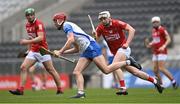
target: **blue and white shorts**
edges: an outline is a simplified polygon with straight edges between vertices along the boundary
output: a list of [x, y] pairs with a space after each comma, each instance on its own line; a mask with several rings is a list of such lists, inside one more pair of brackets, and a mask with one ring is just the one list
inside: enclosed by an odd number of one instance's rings
[[84, 57], [87, 58], [92, 59], [98, 56], [102, 55], [101, 49], [98, 43], [94, 41], [91, 41], [90, 44], [86, 49], [80, 56], [80, 57]]

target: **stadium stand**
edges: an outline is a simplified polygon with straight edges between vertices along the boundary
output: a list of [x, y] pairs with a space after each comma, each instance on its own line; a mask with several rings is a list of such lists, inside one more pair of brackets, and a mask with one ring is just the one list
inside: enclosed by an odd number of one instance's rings
[[6, 18], [12, 15], [18, 11], [32, 4], [37, 1], [39, 0], [0, 0], [0, 15], [1, 13], [0, 21], [1, 21]]
[[150, 0], [94, 0], [94, 3], [88, 4], [82, 7], [82, 9], [78, 11], [71, 14], [70, 17], [71, 21], [72, 21], [79, 24], [87, 33], [91, 34], [91, 29], [89, 21], [87, 17], [89, 13], [92, 17], [95, 25], [99, 24], [98, 23], [98, 21], [97, 16], [99, 12], [105, 10], [109, 10], [114, 18], [117, 18], [126, 22], [132, 25], [136, 30], [136, 35], [134, 41], [133, 39], [133, 44], [131, 44], [131, 46], [133, 51], [132, 56], [136, 56], [137, 60], [140, 60], [140, 58], [145, 57], [149, 54], [148, 50], [144, 49], [145, 48], [143, 42], [142, 44], [142, 40], [150, 35], [150, 28], [151, 28], [150, 24], [150, 20], [152, 16], [157, 15], [164, 18], [162, 18], [163, 24], [167, 27], [168, 27], [170, 33], [173, 34], [175, 30], [174, 27], [175, 27], [179, 24], [180, 20], [178, 17], [179, 17], [179, 11], [180, 7], [179, 6], [180, 2], [177, 0], [154, 0], [148, 1]]

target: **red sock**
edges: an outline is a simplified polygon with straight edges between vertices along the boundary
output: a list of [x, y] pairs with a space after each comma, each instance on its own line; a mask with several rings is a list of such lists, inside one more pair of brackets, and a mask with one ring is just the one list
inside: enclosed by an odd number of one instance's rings
[[122, 87], [125, 87], [125, 81], [123, 80], [118, 81], [120, 82], [120, 86]]
[[62, 91], [62, 88], [60, 87], [57, 88], [58, 91]]
[[153, 83], [154, 83], [154, 77], [153, 79], [150, 75], [147, 80]]
[[45, 82], [42, 86], [46, 87], [46, 86]]
[[22, 93], [24, 91], [24, 87], [22, 86], [17, 89], [20, 90]]

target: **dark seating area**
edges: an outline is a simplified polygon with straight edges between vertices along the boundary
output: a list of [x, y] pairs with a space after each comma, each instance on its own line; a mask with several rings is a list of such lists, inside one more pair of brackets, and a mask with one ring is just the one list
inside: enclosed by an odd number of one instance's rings
[[[84, 5], [81, 9], [76, 11], [73, 13], [71, 13], [68, 19], [73, 22], [77, 23], [78, 25], [82, 27], [83, 30], [89, 34], [91, 34], [92, 29], [87, 15], [90, 14], [94, 23], [95, 27], [98, 23], [98, 13], [105, 10], [109, 10], [113, 18], [119, 19], [128, 23], [133, 26], [136, 30], [135, 38], [133, 39], [133, 43], [131, 44], [130, 45], [132, 49], [132, 54], [136, 59], [140, 61], [140, 59], [150, 55], [148, 50], [144, 48], [143, 39], [146, 37], [150, 36], [150, 30], [151, 26], [150, 21], [151, 17], [158, 15], [162, 18], [162, 23], [167, 27], [169, 32], [172, 34], [175, 32], [175, 28], [174, 29], [174, 30], [168, 28], [176, 27], [180, 22], [179, 14], [180, 10], [180, 1], [178, 0], [94, 0], [93, 3], [88, 4]], [[66, 40], [66, 36], [62, 31], [58, 31], [55, 27], [46, 27], [48, 44], [50, 49], [56, 49], [62, 47]], [[19, 43], [3, 43], [5, 44], [0, 44], [0, 58], [15, 58], [17, 54], [18, 51], [26, 48], [21, 46], [17, 44]]]
[[0, 44], [0, 58], [1, 60], [6, 59], [18, 58], [17, 57], [18, 53], [21, 51], [25, 51], [26, 49], [26, 47], [24, 46], [19, 45], [17, 42], [12, 42], [14, 43], [6, 43]]
[[[94, 3], [84, 6], [81, 10], [71, 14], [71, 20], [74, 22], [79, 24], [87, 33], [91, 34], [92, 29], [91, 28], [87, 15], [90, 14], [92, 18], [95, 25], [95, 27], [98, 23], [98, 13], [104, 10], [109, 10], [113, 18], [119, 19], [132, 25], [136, 30], [135, 36], [133, 40], [133, 43], [130, 45], [133, 51], [132, 52], [132, 56], [135, 56], [137, 60], [141, 61], [139, 60], [142, 58], [149, 56], [150, 54], [149, 50], [146, 49], [143, 43], [143, 39], [150, 36], [151, 26], [151, 25], [150, 21], [153, 16], [160, 16], [162, 20], [162, 24], [166, 26], [171, 35], [175, 32], [175, 28], [180, 22], [179, 14], [180, 8], [180, 2], [177, 0], [94, 0]], [[174, 28], [174, 30], [173, 30], [169, 28]]]

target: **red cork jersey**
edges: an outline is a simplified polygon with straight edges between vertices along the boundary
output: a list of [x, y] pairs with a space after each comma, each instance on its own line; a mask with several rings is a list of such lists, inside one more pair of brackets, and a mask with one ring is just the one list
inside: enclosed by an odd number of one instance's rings
[[96, 29], [98, 38], [99, 36], [103, 36], [107, 43], [109, 48], [110, 48], [111, 52], [115, 55], [118, 49], [122, 47], [122, 45], [126, 42], [126, 38], [124, 33], [123, 31], [126, 27], [127, 23], [120, 21], [121, 20], [112, 19], [112, 21], [109, 27], [106, 27], [102, 25], [104, 24], [99, 24]]
[[165, 44], [166, 40], [166, 34], [168, 34], [167, 30], [163, 27], [161, 26], [157, 29], [153, 28], [152, 31], [153, 44], [152, 47], [153, 54], [167, 54], [167, 48], [166, 48], [162, 51], [157, 50], [161, 47], [161, 46]]
[[42, 47], [46, 48], [47, 49], [48, 49], [48, 45], [46, 39], [46, 35], [44, 26], [42, 22], [37, 19], [32, 23], [27, 22], [26, 25], [26, 30], [28, 34], [29, 39], [32, 39], [38, 37], [38, 33], [37, 35], [38, 32], [43, 32], [43, 40], [41, 42], [37, 43], [35, 43], [31, 44], [31, 49], [30, 50], [34, 52], [39, 52], [39, 48]]

